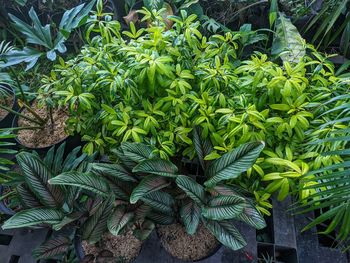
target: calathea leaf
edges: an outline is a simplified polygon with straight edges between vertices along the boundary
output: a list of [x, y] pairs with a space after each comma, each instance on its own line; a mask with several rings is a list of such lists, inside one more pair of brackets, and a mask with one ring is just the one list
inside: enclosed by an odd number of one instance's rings
[[138, 163], [150, 158], [153, 150], [151, 147], [141, 143], [134, 143], [124, 142], [123, 144], [122, 142], [120, 149], [121, 149], [123, 154], [124, 154], [124, 157], [131, 161]]
[[106, 177], [112, 177], [116, 178], [120, 180], [133, 182], [137, 182], [137, 179], [134, 178], [131, 173], [130, 173], [122, 166], [118, 164], [96, 163], [92, 165], [92, 169], [93, 173]]
[[169, 194], [164, 192], [158, 191], [154, 192], [152, 192], [148, 194], [141, 198], [141, 199], [145, 204], [149, 205], [152, 209], [166, 213], [171, 214], [173, 213], [173, 209], [174, 201], [173, 197]]
[[145, 160], [141, 162], [136, 166], [133, 168], [133, 172], [136, 173], [140, 173], [153, 174], [162, 176], [167, 177], [176, 177], [176, 172], [177, 174], [178, 168], [173, 163], [167, 160], [159, 159], [152, 159], [148, 160]]
[[46, 166], [37, 156], [26, 152], [22, 152], [16, 156], [18, 164], [19, 164], [23, 172], [26, 182], [30, 189], [40, 201], [44, 205], [50, 207], [58, 207], [62, 204], [63, 200], [63, 191], [57, 186], [53, 186], [48, 183], [49, 179], [52, 178], [52, 174], [50, 170]]
[[42, 206], [35, 196], [25, 184], [21, 184], [16, 187], [16, 189], [18, 194], [21, 202], [24, 207], [29, 209], [30, 208], [38, 207]]
[[58, 236], [50, 239], [35, 249], [33, 251], [33, 256], [37, 259], [49, 259], [62, 254], [66, 253], [70, 246], [72, 242], [71, 241], [68, 237], [62, 236]]
[[134, 189], [130, 197], [130, 201], [133, 205], [134, 204], [141, 198], [146, 195], [152, 192], [157, 191], [170, 185], [170, 181], [169, 183], [166, 178], [160, 176], [154, 175], [150, 175], [142, 179], [138, 186]]
[[237, 217], [238, 215], [242, 213], [244, 207], [245, 207], [246, 203], [245, 199], [241, 197], [237, 196], [218, 196], [209, 201], [209, 202], [208, 206], [202, 208], [202, 215], [208, 219], [217, 220], [233, 219]]
[[189, 199], [188, 199], [186, 200], [185, 200], [180, 209], [180, 214], [182, 221], [187, 233], [191, 235], [193, 235], [197, 230], [200, 220], [201, 215], [200, 212], [200, 208], [193, 200]]
[[198, 126], [196, 126], [193, 130], [193, 141], [196, 153], [203, 170], [206, 170], [206, 165], [207, 165], [204, 159], [204, 158], [212, 152], [213, 148], [209, 138], [205, 139], [202, 139], [201, 134], [201, 128]]
[[140, 220], [144, 220], [144, 219], [151, 211], [152, 210], [150, 206], [146, 204], [142, 204], [138, 206], [134, 211], [135, 217], [135, 221]]
[[114, 210], [114, 211], [110, 216], [107, 221], [107, 225], [110, 232], [111, 233], [116, 236], [120, 234], [120, 232], [126, 225], [132, 221], [134, 217], [134, 213], [132, 212], [127, 212], [125, 206], [117, 206]]
[[206, 200], [205, 199], [205, 189], [199, 184], [196, 181], [189, 177], [184, 175], [179, 175], [176, 179], [176, 183], [178, 186], [180, 188], [193, 200], [198, 204], [201, 205], [205, 204]]
[[52, 226], [52, 227], [55, 231], [59, 231], [60, 230], [65, 226], [73, 222], [78, 220], [79, 219], [83, 216], [84, 216], [85, 212], [83, 211], [76, 211], [78, 212], [74, 212], [64, 217], [61, 222]]
[[110, 189], [107, 182], [106, 181], [103, 177], [90, 173], [82, 173], [74, 171], [70, 171], [72, 172], [66, 172], [59, 175], [49, 180], [49, 183], [53, 185], [68, 185], [82, 188], [103, 196], [109, 196], [110, 194]]
[[141, 241], [143, 241], [147, 239], [154, 229], [155, 228], [155, 224], [151, 221], [149, 220], [145, 220], [140, 227], [135, 229], [133, 232], [134, 236]]
[[159, 211], [152, 211], [147, 214], [147, 218], [153, 221], [154, 223], [162, 225], [170, 225], [174, 223], [175, 221], [175, 219], [173, 215], [166, 214]]
[[266, 223], [263, 217], [259, 211], [251, 204], [247, 203], [245, 207], [243, 209], [242, 213], [239, 214], [236, 218], [236, 219], [246, 223], [251, 226], [252, 226], [257, 229], [262, 229], [266, 227]]
[[289, 18], [287, 18], [282, 14], [280, 13], [276, 23], [276, 32], [275, 37], [273, 41], [271, 51], [272, 55], [276, 55], [280, 57], [285, 62], [290, 62], [298, 63], [301, 59], [301, 58], [305, 56], [306, 52], [304, 41], [297, 29], [291, 22]]
[[102, 205], [97, 209], [93, 216], [89, 217], [87, 221], [83, 224], [81, 228], [82, 238], [84, 240], [86, 240], [91, 244], [98, 242], [101, 238], [104, 233], [107, 229], [107, 220], [111, 213], [113, 208], [114, 196], [110, 196], [110, 198], [104, 201]]
[[233, 250], [237, 250], [242, 248], [247, 245], [246, 241], [244, 239], [237, 229], [233, 226], [233, 224], [228, 221], [217, 221], [207, 220], [203, 218], [202, 219], [202, 220], [205, 225], [214, 236], [224, 245], [232, 249]]
[[64, 215], [61, 211], [55, 209], [47, 208], [31, 208], [33, 209], [24, 210], [17, 213], [5, 222], [2, 227], [4, 229], [9, 229], [25, 227], [33, 226], [41, 224], [57, 224], [63, 219]]
[[209, 167], [207, 171], [207, 175], [211, 178], [204, 183], [208, 187], [213, 187], [219, 182], [223, 180], [232, 179], [236, 178], [243, 172], [249, 169], [255, 162], [265, 145], [261, 140], [260, 142], [247, 143], [242, 145], [231, 151], [225, 154], [220, 158], [214, 161]]

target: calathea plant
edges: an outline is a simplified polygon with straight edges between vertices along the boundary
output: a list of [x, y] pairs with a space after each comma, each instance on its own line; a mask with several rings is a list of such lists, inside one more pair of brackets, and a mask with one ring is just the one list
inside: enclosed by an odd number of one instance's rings
[[[198, 160], [204, 172], [203, 176], [186, 175], [182, 175], [183, 171], [178, 169], [176, 165], [170, 161], [166, 160], [152, 158], [143, 161], [133, 168], [134, 172], [140, 173], [145, 175], [143, 179], [133, 191], [130, 197], [130, 203], [136, 203], [140, 200], [146, 200], [151, 196], [166, 196], [170, 192], [175, 198], [176, 202], [175, 206], [178, 210], [177, 216], [184, 226], [188, 234], [195, 234], [199, 224], [201, 221], [219, 241], [226, 246], [234, 250], [240, 249], [246, 245], [246, 241], [244, 239], [235, 227], [232, 220], [242, 221], [258, 229], [264, 228], [266, 224], [261, 214], [256, 208], [251, 200], [239, 193], [236, 188], [228, 183], [231, 180], [238, 177], [252, 166], [258, 157], [264, 146], [264, 142], [256, 142], [244, 144], [229, 152], [212, 162], [205, 161], [204, 158], [212, 149], [211, 143], [207, 140], [202, 140], [198, 134], [198, 129], [194, 137], [194, 142]], [[157, 208], [158, 204], [151, 202], [147, 205]], [[162, 209], [173, 209], [168, 205]]]

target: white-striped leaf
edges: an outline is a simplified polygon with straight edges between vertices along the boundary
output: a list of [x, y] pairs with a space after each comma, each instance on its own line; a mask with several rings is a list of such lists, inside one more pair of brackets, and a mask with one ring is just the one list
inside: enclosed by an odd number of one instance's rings
[[35, 196], [31, 191], [26, 185], [27, 184], [21, 184], [16, 187], [17, 192], [21, 202], [24, 207], [29, 209], [30, 208], [38, 207], [42, 206]]
[[9, 229], [25, 227], [33, 226], [43, 224], [51, 224], [49, 225], [58, 224], [63, 219], [64, 215], [61, 211], [55, 209], [49, 208], [34, 208], [26, 210], [17, 213], [5, 222], [2, 227], [4, 229]]
[[62, 236], [59, 236], [52, 238], [47, 241], [35, 249], [33, 251], [33, 256], [37, 259], [49, 259], [58, 256], [67, 252], [72, 242], [71, 241], [68, 237]]
[[207, 220], [203, 218], [202, 219], [205, 225], [209, 230], [217, 239], [219, 241], [224, 245], [233, 250], [237, 250], [242, 248], [247, 245], [246, 241], [244, 239], [237, 229], [233, 226], [233, 224], [228, 221], [217, 221]]
[[96, 175], [92, 173], [82, 173], [74, 171], [70, 171], [72, 172], [66, 172], [59, 175], [49, 180], [49, 183], [53, 185], [68, 185], [77, 187], [82, 188], [103, 196], [107, 196], [110, 195], [110, 189], [108, 184], [103, 177]]
[[200, 220], [200, 216], [201, 216], [200, 212], [200, 208], [193, 200], [189, 199], [187, 199], [183, 204], [180, 209], [180, 214], [182, 221], [187, 233], [191, 235], [193, 235], [197, 230]]
[[134, 204], [141, 198], [146, 195], [152, 192], [157, 191], [170, 185], [170, 182], [167, 181], [166, 178], [155, 175], [150, 175], [142, 179], [138, 186], [134, 189], [130, 197], [130, 201], [133, 205]]
[[198, 126], [196, 126], [193, 130], [193, 142], [196, 153], [203, 170], [206, 170], [206, 165], [207, 165], [204, 159], [204, 158], [212, 152], [213, 148], [209, 138], [205, 139], [202, 139], [201, 132], [201, 128]]
[[263, 217], [259, 211], [251, 204], [247, 204], [243, 209], [242, 213], [238, 215], [238, 216], [236, 219], [246, 223], [251, 226], [252, 226], [257, 229], [262, 229], [266, 227], [266, 223]]
[[139, 163], [147, 159], [149, 159], [152, 153], [152, 149], [150, 146], [140, 143], [135, 143], [125, 142], [123, 143], [122, 143], [120, 148], [122, 151], [125, 157], [131, 161], [138, 163]]
[[147, 214], [147, 218], [153, 221], [154, 223], [162, 225], [170, 225], [174, 223], [175, 221], [175, 219], [173, 215], [165, 214], [158, 211], [152, 211]]
[[143, 161], [133, 168], [133, 172], [136, 173], [140, 173], [153, 174], [162, 176], [167, 177], [176, 177], [177, 171], [178, 173], [178, 168], [171, 162], [167, 160], [159, 159], [149, 159], [151, 160], [147, 160]]
[[53, 176], [50, 170], [46, 166], [39, 158], [38, 156], [26, 152], [22, 152], [16, 156], [18, 164], [19, 164], [23, 172], [25, 180], [30, 189], [40, 201], [44, 205], [48, 207], [60, 207], [63, 201], [64, 195], [62, 190], [57, 186], [50, 185], [48, 182]]
[[223, 180], [233, 179], [239, 176], [243, 172], [247, 170], [254, 164], [260, 153], [263, 149], [265, 145], [261, 140], [260, 142], [247, 143], [240, 146], [232, 151], [225, 154], [220, 158], [214, 161], [209, 167], [207, 171], [207, 175], [211, 178], [204, 183], [208, 187], [213, 187], [219, 182]]
[[141, 200], [152, 208], [152, 209], [166, 213], [171, 214], [173, 213], [173, 209], [174, 201], [173, 197], [169, 194], [164, 192], [158, 191], [156, 191], [148, 194], [141, 198]]
[[110, 198], [104, 201], [102, 205], [100, 205], [94, 214], [88, 218], [81, 228], [82, 238], [83, 240], [87, 240], [90, 244], [93, 244], [99, 241], [104, 233], [107, 229], [107, 220], [113, 208], [113, 203], [115, 199], [113, 195]]
[[207, 207], [202, 208], [202, 215], [207, 218], [213, 220], [218, 220], [233, 219], [243, 212], [243, 208], [246, 206], [246, 202], [244, 198], [237, 196], [220, 196], [213, 198], [209, 203]]
[[191, 178], [187, 176], [183, 175], [179, 175], [176, 179], [176, 183], [178, 186], [180, 188], [192, 199], [198, 204], [201, 205], [205, 204], [205, 189], [199, 184]]
[[116, 178], [120, 180], [132, 182], [137, 182], [137, 178], [136, 180], [124, 167], [119, 164], [99, 163], [95, 163], [97, 164], [92, 164], [92, 171], [93, 173], [107, 177], [112, 177]]
[[120, 232], [128, 223], [132, 221], [134, 217], [134, 213], [130, 212], [127, 212], [125, 206], [117, 206], [114, 211], [109, 217], [107, 221], [107, 225], [110, 232], [111, 233], [116, 236], [120, 234]]

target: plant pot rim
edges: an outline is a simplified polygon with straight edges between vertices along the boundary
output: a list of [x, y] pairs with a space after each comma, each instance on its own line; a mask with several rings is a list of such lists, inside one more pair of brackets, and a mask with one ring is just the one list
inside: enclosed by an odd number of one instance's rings
[[[176, 257], [166, 250], [161, 241], [161, 239], [158, 230], [159, 225], [156, 225], [156, 230], [157, 236], [159, 240], [162, 247], [166, 252], [168, 254], [172, 257], [180, 260], [186, 262], [199, 262], [207, 259], [215, 255], [221, 248], [223, 246], [220, 241], [219, 241], [215, 238], [218, 242], [218, 244], [213, 250], [213, 251], [205, 256], [199, 259], [195, 260], [186, 260], [179, 258]], [[168, 225], [162, 225], [166, 227]], [[181, 226], [183, 227], [182, 224]], [[180, 224], [179, 222], [178, 224]]]
[[[13, 90], [12, 86], [6, 84], [2, 84], [4, 85], [0, 86], [0, 89], [3, 89], [11, 92], [13, 96], [12, 105], [11, 104], [11, 109], [14, 109], [15, 108], [16, 100], [16, 95], [14, 89]], [[7, 113], [4, 117], [0, 119], [0, 123], [1, 122], [6, 119], [6, 118], [10, 116], [10, 114], [12, 113], [8, 112]]]
[[[67, 135], [66, 133], [66, 136], [62, 139], [59, 141], [47, 146], [37, 147], [28, 146], [21, 142], [18, 138], [18, 136], [15, 137], [16, 142], [20, 145], [24, 147], [29, 150], [47, 151], [48, 150], [53, 146], [59, 145], [61, 144], [68, 139], [71, 135]], [[14, 128], [18, 127], [18, 115], [15, 115], [12, 121], [12, 126], [10, 127]], [[22, 107], [18, 110], [19, 113], [25, 109], [26, 108]], [[17, 135], [17, 131], [13, 131], [15, 132], [13, 133]]]

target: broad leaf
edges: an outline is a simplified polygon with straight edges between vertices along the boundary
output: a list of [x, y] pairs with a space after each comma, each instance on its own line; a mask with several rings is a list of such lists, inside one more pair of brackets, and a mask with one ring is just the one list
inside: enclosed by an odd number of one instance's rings
[[67, 252], [72, 242], [71, 241], [68, 237], [62, 236], [58, 236], [50, 239], [35, 249], [34, 249], [32, 253], [35, 258], [38, 259], [49, 259], [58, 256]]
[[16, 187], [17, 192], [21, 202], [24, 207], [29, 209], [30, 208], [38, 207], [42, 206], [39, 201], [36, 197], [25, 184], [21, 184]]
[[26, 182], [30, 189], [40, 201], [44, 205], [50, 207], [58, 207], [62, 204], [63, 200], [63, 193], [61, 189], [57, 186], [51, 186], [48, 182], [52, 177], [52, 173], [46, 166], [39, 158], [38, 156], [29, 153], [23, 152], [16, 156], [18, 164], [19, 164], [23, 172]]
[[183, 204], [180, 209], [180, 216], [187, 233], [191, 235], [193, 235], [197, 230], [200, 220], [200, 215], [201, 217], [200, 211], [200, 207], [193, 201], [194, 200], [188, 199]]
[[120, 148], [122, 151], [124, 155], [124, 157], [134, 162], [139, 163], [145, 160], [150, 158], [153, 150], [151, 147], [141, 143], [133, 143], [126, 142], [122, 143]]
[[139, 184], [133, 191], [130, 198], [130, 202], [133, 204], [137, 202], [139, 199], [148, 194], [152, 192], [157, 191], [170, 185], [170, 181], [169, 183], [166, 178], [155, 175], [150, 175], [144, 178], [143, 178]]
[[108, 177], [108, 176], [116, 178], [120, 180], [133, 182], [137, 182], [137, 180], [122, 166], [118, 164], [117, 164], [97, 163], [96, 164], [92, 164], [92, 172], [103, 176]]
[[104, 178], [100, 176], [90, 173], [82, 173], [73, 171], [71, 172], [66, 172], [59, 175], [49, 180], [49, 183], [53, 185], [68, 185], [82, 188], [93, 192], [103, 196], [109, 196], [110, 192], [110, 189], [108, 184]]
[[91, 244], [98, 242], [101, 238], [104, 233], [107, 229], [107, 221], [109, 216], [112, 211], [114, 198], [112, 195], [110, 198], [104, 201], [102, 205], [98, 207], [97, 211], [91, 216], [88, 219], [83, 225], [81, 228], [82, 238], [84, 240], [86, 240]]
[[233, 219], [237, 217], [238, 215], [242, 213], [244, 207], [245, 207], [246, 203], [245, 199], [241, 197], [237, 196], [220, 196], [213, 198], [209, 203], [207, 207], [202, 208], [202, 215], [208, 219], [217, 220]]
[[162, 176], [167, 177], [176, 177], [177, 171], [178, 173], [178, 168], [171, 162], [167, 160], [159, 159], [151, 159], [149, 160], [145, 160], [143, 161], [133, 168], [133, 172], [136, 173], [140, 173], [153, 174]]
[[127, 212], [125, 206], [119, 206], [118, 205], [108, 219], [107, 224], [109, 231], [114, 235], [119, 235], [121, 230], [134, 218], [134, 213], [130, 212]]
[[257, 229], [262, 229], [266, 227], [266, 223], [263, 217], [259, 211], [251, 204], [249, 204], [247, 203], [245, 207], [243, 209], [242, 213], [239, 214], [236, 218], [236, 219], [246, 223], [251, 226]]
[[193, 141], [197, 156], [201, 165], [204, 171], [205, 169], [206, 171], [206, 165], [207, 165], [204, 159], [204, 158], [212, 152], [213, 148], [209, 138], [205, 139], [202, 139], [201, 132], [201, 130], [198, 126], [193, 129]]
[[233, 250], [237, 250], [242, 248], [247, 245], [246, 241], [244, 239], [237, 229], [228, 221], [218, 221], [206, 220], [202, 218], [203, 221], [205, 225], [214, 236], [224, 245]]
[[181, 188], [192, 200], [194, 200], [197, 204], [202, 205], [205, 203], [205, 189], [199, 184], [191, 178], [187, 176], [183, 175], [179, 175], [176, 180], [176, 183], [180, 189]]
[[220, 158], [214, 161], [210, 166], [207, 171], [207, 175], [211, 178], [204, 183], [208, 187], [213, 187], [219, 182], [224, 180], [233, 179], [239, 176], [243, 172], [247, 170], [254, 164], [260, 153], [263, 149], [265, 145], [264, 142], [253, 142], [244, 144], [229, 152], [225, 154]]
[[173, 215], [166, 214], [158, 211], [152, 211], [147, 214], [147, 218], [153, 221], [154, 223], [162, 225], [170, 225], [174, 223], [175, 221], [175, 219]]
[[164, 192], [158, 191], [156, 191], [148, 194], [141, 199], [145, 204], [149, 205], [152, 209], [165, 213], [172, 214], [173, 212], [174, 199], [173, 198], [170, 194]]
[[51, 224], [51, 225], [59, 223], [63, 219], [64, 215], [61, 211], [55, 209], [45, 208], [34, 208], [26, 210], [17, 213], [5, 222], [2, 227], [4, 229], [9, 229], [25, 227], [33, 226], [43, 224]]
[[297, 29], [291, 22], [289, 18], [287, 18], [282, 14], [280, 14], [277, 20], [276, 25], [276, 32], [275, 37], [273, 41], [271, 51], [272, 55], [276, 55], [280, 57], [284, 62], [297, 63], [305, 56], [306, 52], [304, 41]]

